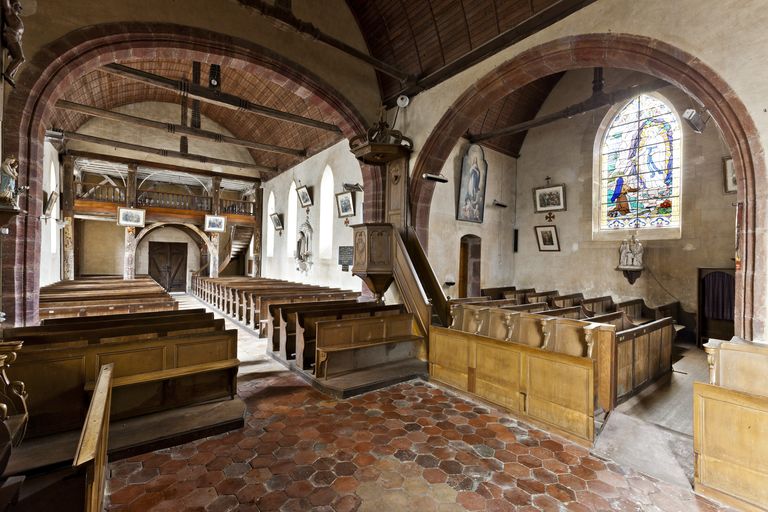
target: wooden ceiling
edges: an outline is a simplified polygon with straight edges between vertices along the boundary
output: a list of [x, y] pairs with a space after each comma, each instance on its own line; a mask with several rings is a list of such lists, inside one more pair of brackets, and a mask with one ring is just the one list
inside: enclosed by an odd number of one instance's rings
[[[346, 0], [355, 16], [371, 55], [422, 81], [431, 76], [443, 79], [494, 53], [489, 47], [468, 59], [467, 54], [496, 38], [494, 43], [499, 43], [496, 51], [530, 35], [590, 3], [585, 0]], [[377, 71], [383, 102], [388, 103], [405, 87], [398, 80]], [[460, 58], [463, 63], [450, 71], [443, 68], [450, 64], [457, 65]], [[429, 80], [428, 86], [434, 85], [434, 80]]]
[[[341, 134], [265, 117], [239, 110], [233, 110], [201, 101], [201, 114], [222, 126], [237, 138], [297, 149], [305, 149], [311, 155], [341, 140]], [[155, 101], [180, 105], [181, 98], [178, 92], [163, 89], [96, 70], [81, 77], [64, 95], [65, 100], [109, 110], [133, 103]], [[264, 106], [333, 124], [335, 119], [327, 119], [321, 110], [305, 99], [266, 78], [237, 69], [223, 67], [222, 71], [221, 90]], [[189, 81], [192, 77], [192, 61], [133, 61], [123, 63], [128, 66], [176, 80], [183, 79]], [[255, 163], [269, 167], [277, 167], [281, 172], [299, 163], [305, 158], [249, 149]], [[51, 128], [74, 132], [90, 118], [85, 115], [57, 108]], [[206, 83], [210, 65], [202, 64], [201, 76]]]

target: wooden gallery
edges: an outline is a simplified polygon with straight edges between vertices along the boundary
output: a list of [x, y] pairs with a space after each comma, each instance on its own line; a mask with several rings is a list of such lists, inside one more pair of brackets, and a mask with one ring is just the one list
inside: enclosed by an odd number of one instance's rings
[[9, 511], [388, 511], [768, 511], [768, 173], [766, 169], [768, 55], [766, 2], [698, 0], [413, 0], [126, 0], [2, 0], [0, 136], [0, 512]]

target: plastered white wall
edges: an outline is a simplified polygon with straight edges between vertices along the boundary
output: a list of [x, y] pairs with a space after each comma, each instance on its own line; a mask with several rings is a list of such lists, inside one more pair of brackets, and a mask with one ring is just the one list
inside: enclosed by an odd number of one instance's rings
[[[593, 148], [598, 129], [607, 112], [607, 107], [597, 111], [552, 123], [528, 132], [518, 160], [517, 187], [517, 225], [520, 235], [520, 251], [515, 262], [515, 284], [542, 290], [556, 289], [563, 293], [583, 292], [587, 296], [613, 295], [617, 299], [643, 297], [653, 304], [662, 304], [678, 298], [686, 311], [696, 311], [696, 267], [713, 266], [733, 266], [735, 209], [731, 206], [737, 196], [724, 193], [723, 158], [729, 154], [715, 124], [711, 122], [702, 134], [696, 134], [682, 122], [683, 223], [681, 239], [648, 241], [652, 234], [641, 231], [638, 235], [645, 245], [645, 264], [647, 269], [633, 286], [617, 271], [619, 242], [592, 242], [592, 196]], [[591, 92], [592, 70], [578, 70], [565, 74], [543, 105], [539, 115], [550, 113], [587, 98]], [[556, 219], [550, 224], [545, 219], [545, 214], [534, 214], [532, 188], [545, 185], [545, 176], [550, 176], [553, 182], [566, 184], [567, 211], [555, 212]], [[537, 225], [557, 225], [561, 252], [538, 252], [534, 230]], [[606, 89], [612, 90], [643, 81], [642, 75], [606, 69]], [[672, 86], [659, 91], [680, 113], [691, 106], [691, 100], [681, 91]]]
[[[491, 149], [483, 148], [485, 159], [488, 165], [484, 217], [483, 224], [456, 220], [456, 203], [459, 192], [462, 161], [469, 143], [463, 138], [453, 149], [441, 172], [449, 179], [448, 183], [436, 185], [429, 220], [429, 248], [430, 260], [439, 282], [444, 283], [449, 280], [456, 282], [454, 286], [442, 288], [447, 295], [455, 297], [458, 293], [460, 239], [463, 235], [471, 234], [481, 237], [481, 287], [503, 285], [512, 282], [514, 269], [513, 234], [515, 215], [515, 201], [516, 159]], [[507, 204], [507, 209], [493, 206], [494, 199]]]
[[87, 220], [76, 220], [83, 227], [75, 233], [81, 235], [79, 240], [74, 240], [79, 248], [79, 255], [80, 263], [79, 270], [81, 275], [105, 274], [114, 275], [123, 275], [125, 234], [125, 228], [117, 225], [114, 220], [105, 221]]
[[[56, 190], [59, 196], [51, 212], [50, 216], [46, 216], [41, 219], [40, 278], [40, 286], [45, 286], [61, 280], [62, 250], [62, 229], [58, 227], [57, 222], [61, 216], [61, 174], [58, 153], [51, 143], [45, 142], [44, 147], [43, 174], [43, 189], [49, 197], [52, 191], [51, 184], [51, 173], [56, 173]], [[52, 236], [52, 229], [57, 232]]]
[[[308, 273], [297, 272], [295, 260], [289, 256], [295, 248], [296, 240], [288, 240], [284, 230], [282, 236], [275, 234], [274, 257], [267, 257], [266, 245], [268, 225], [272, 223], [265, 211], [262, 227], [262, 276], [360, 291], [362, 281], [348, 272], [342, 272], [338, 262], [338, 246], [352, 246], [352, 228], [344, 225], [344, 220], [335, 215], [333, 219], [333, 246], [332, 259], [319, 258], [319, 200], [321, 179], [326, 166], [330, 166], [333, 171], [335, 192], [341, 192], [343, 183], [362, 183], [362, 176], [359, 164], [350, 151], [348, 141], [344, 140], [315, 155], [288, 171], [264, 183], [263, 196], [265, 204], [272, 190], [275, 195], [275, 212], [281, 215], [284, 224], [287, 220], [288, 194], [292, 180], [300, 181], [301, 185], [310, 186], [314, 204], [309, 211], [309, 219], [314, 231], [312, 249], [314, 265]], [[349, 218], [350, 225], [362, 222], [363, 192], [355, 194], [355, 216]], [[298, 217], [298, 225], [302, 224], [307, 217], [305, 210], [299, 206]]]

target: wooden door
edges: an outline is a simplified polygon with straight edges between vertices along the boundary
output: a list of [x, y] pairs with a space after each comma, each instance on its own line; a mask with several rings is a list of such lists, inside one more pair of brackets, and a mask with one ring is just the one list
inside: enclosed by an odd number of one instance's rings
[[459, 268], [459, 276], [458, 283], [459, 287], [458, 294], [459, 298], [467, 297], [467, 288], [468, 266], [469, 253], [467, 244], [462, 240], [460, 245]]
[[154, 279], [169, 292], [183, 292], [186, 288], [187, 243], [159, 242], [149, 242], [149, 274]]
[[481, 275], [480, 276], [481, 254], [481, 238], [474, 235], [466, 235], [461, 238], [460, 245], [459, 268], [459, 293], [458, 297], [472, 297], [480, 295]]

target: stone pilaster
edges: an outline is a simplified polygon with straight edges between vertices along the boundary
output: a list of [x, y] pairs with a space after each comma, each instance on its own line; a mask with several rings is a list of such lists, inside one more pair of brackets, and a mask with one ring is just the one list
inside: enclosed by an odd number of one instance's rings
[[129, 280], [135, 278], [135, 264], [136, 242], [136, 227], [125, 227], [125, 234], [124, 259], [124, 279]]
[[211, 247], [209, 257], [209, 278], [217, 278], [219, 275], [219, 233], [210, 233]]

